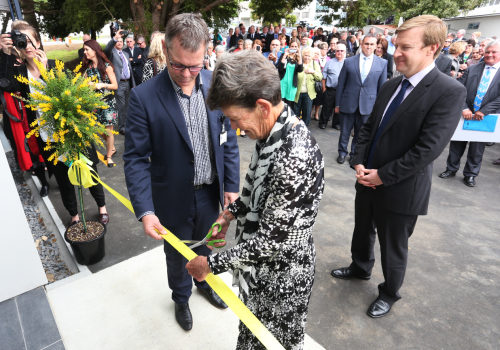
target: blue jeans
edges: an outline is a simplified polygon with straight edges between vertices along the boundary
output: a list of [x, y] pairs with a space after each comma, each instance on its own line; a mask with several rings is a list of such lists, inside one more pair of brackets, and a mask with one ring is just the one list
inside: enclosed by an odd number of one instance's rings
[[308, 94], [309, 93], [300, 93], [299, 97], [298, 102], [294, 103], [293, 107], [293, 111], [299, 119], [302, 111], [302, 118], [305, 124], [309, 126], [313, 100], [312, 102]]

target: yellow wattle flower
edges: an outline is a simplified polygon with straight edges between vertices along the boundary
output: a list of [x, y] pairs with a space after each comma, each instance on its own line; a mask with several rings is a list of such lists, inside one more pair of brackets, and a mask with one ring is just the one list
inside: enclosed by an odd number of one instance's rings
[[54, 116], [54, 119], [58, 120], [57, 119], [59, 118], [60, 114], [58, 111]]

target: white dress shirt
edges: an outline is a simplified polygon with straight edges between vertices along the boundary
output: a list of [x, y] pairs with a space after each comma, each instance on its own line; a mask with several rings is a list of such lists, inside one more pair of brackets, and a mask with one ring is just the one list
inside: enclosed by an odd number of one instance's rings
[[485, 67], [482, 74], [480, 82], [482, 79], [487, 70], [487, 67], [492, 67], [488, 69], [491, 71], [489, 81], [487, 85], [487, 89], [486, 90], [488, 89], [495, 76], [500, 68], [500, 62], [499, 62], [492, 66], [486, 65], [485, 66]]
[[372, 63], [373, 65], [374, 54], [373, 54], [369, 56], [365, 56], [361, 51], [360, 53], [360, 61], [359, 65], [360, 73], [363, 72], [363, 65], [365, 60], [364, 59], [365, 57], [369, 57], [368, 58], [366, 61], [366, 65], [365, 68], [367, 77], [371, 69]]
[[[384, 117], [386, 113], [388, 108], [401, 89], [402, 84], [401, 84], [405, 79], [409, 80], [410, 84], [407, 89], [403, 98], [401, 104], [404, 100], [418, 84], [435, 66], [434, 60], [430, 65], [425, 68], [412, 76], [412, 77], [408, 78], [404, 77], [396, 90], [389, 101], [384, 112]], [[381, 123], [383, 119], [382, 117], [381, 121]]]

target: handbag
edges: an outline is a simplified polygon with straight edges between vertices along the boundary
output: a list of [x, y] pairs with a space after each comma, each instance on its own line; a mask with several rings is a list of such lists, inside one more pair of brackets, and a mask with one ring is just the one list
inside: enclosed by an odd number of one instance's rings
[[[315, 92], [318, 94], [322, 92], [323, 90], [323, 86], [321, 81], [315, 81]], [[313, 62], [313, 67], [316, 62], [314, 60]]]

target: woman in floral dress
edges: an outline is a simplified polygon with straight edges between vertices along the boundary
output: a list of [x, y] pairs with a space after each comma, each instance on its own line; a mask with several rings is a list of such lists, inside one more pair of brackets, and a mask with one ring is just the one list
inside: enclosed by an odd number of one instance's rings
[[[96, 89], [105, 94], [118, 89], [116, 78], [113, 65], [105, 55], [100, 45], [94, 40], [90, 40], [84, 43], [84, 56], [82, 66], [83, 71], [87, 77], [97, 77]], [[108, 133], [101, 135], [106, 142], [107, 146], [107, 152], [106, 157], [108, 168], [115, 165], [111, 158], [116, 152], [114, 145], [113, 127], [117, 122], [117, 109], [114, 94], [109, 94], [104, 98], [109, 108], [96, 110], [97, 121], [106, 127]]]

